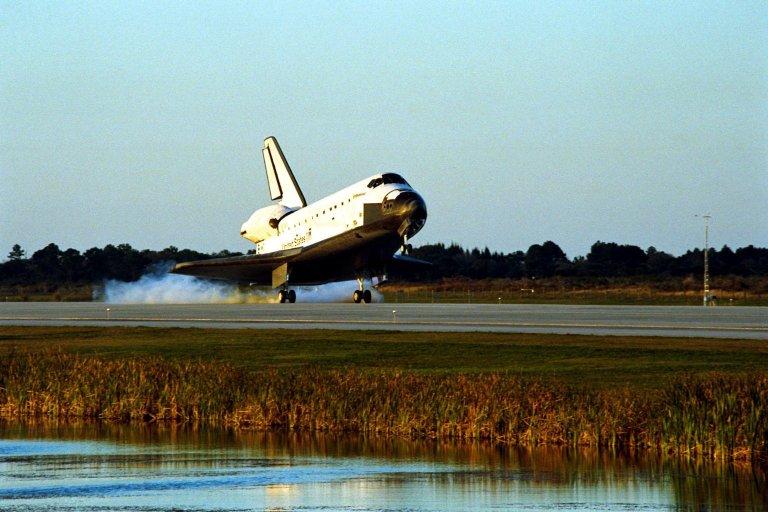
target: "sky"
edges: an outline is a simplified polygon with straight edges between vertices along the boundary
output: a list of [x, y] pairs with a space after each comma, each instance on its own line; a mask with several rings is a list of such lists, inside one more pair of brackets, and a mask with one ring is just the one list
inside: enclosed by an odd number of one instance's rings
[[17, 243], [31, 252], [51, 242], [79, 249], [121, 243], [154, 250], [172, 245], [206, 251], [247, 250], [252, 245], [238, 236], [240, 225], [255, 209], [270, 204], [260, 151], [264, 137], [276, 135], [309, 202], [377, 172], [399, 172], [424, 196], [430, 213], [426, 226], [411, 243], [451, 242], [509, 252], [552, 239], [571, 257], [585, 254], [596, 240], [651, 246], [676, 254], [703, 244], [703, 222], [693, 214], [711, 213], [711, 245], [768, 245], [768, 2], [409, 2], [405, 3], [219, 2], [0, 2], [0, 259]]

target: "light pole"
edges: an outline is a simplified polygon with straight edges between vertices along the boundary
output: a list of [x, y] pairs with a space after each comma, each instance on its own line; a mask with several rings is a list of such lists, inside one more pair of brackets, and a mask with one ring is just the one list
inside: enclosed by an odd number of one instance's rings
[[694, 216], [703, 218], [705, 222], [705, 235], [704, 258], [704, 277], [703, 275], [704, 283], [704, 287], [703, 306], [710, 306], [709, 274], [708, 249], [708, 237], [709, 221], [712, 215], [706, 214], [701, 215], [697, 214]]

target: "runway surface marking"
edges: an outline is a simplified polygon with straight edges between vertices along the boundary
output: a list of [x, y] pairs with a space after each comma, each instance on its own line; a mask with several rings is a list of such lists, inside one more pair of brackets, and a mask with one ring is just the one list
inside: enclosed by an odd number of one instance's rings
[[674, 306], [595, 306], [480, 304], [282, 304], [112, 304], [89, 302], [85, 303], [0, 303], [0, 325], [146, 325], [180, 327], [263, 328], [310, 328], [461, 331], [526, 332], [614, 335], [684, 336], [768, 339], [768, 308], [750, 307], [727, 307], [713, 308]]
[[[336, 324], [417, 325], [428, 326], [437, 323], [430, 321], [408, 320], [397, 321], [375, 320], [350, 320], [306, 319], [295, 318], [283, 319], [232, 319], [181, 317], [177, 318], [161, 317], [122, 317], [111, 319], [101, 319], [90, 317], [0, 317], [0, 321], [35, 321], [54, 322], [59, 321], [72, 322], [93, 321], [109, 323], [130, 322], [166, 322], [170, 323], [183, 322], [209, 323], [274, 324]], [[708, 326], [628, 324], [598, 324], [499, 322], [452, 321], [442, 320], [439, 324], [450, 326], [479, 326], [542, 328], [551, 327], [564, 328], [629, 329], [692, 330], [739, 331], [765, 331], [768, 335], [768, 328], [764, 327], [734, 326]]]

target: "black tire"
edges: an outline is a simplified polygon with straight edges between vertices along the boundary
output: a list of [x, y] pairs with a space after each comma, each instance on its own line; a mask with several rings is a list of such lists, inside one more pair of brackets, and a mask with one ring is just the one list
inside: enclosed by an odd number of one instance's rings
[[361, 291], [359, 290], [355, 290], [353, 294], [353, 301], [356, 303], [360, 303], [363, 298], [363, 295]]
[[278, 299], [280, 303], [285, 303], [288, 297], [287, 298], [287, 294], [285, 290], [280, 290], [278, 293]]
[[363, 293], [363, 301], [366, 303], [370, 303], [372, 300], [372, 296], [371, 291], [366, 289]]
[[295, 290], [289, 290], [287, 300], [291, 303], [295, 303], [296, 301], [296, 294]]

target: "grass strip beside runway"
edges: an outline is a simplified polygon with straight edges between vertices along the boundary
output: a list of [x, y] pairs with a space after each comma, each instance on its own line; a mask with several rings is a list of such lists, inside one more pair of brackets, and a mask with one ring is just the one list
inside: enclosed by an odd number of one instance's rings
[[310, 366], [322, 369], [400, 370], [422, 373], [465, 373], [504, 372], [523, 377], [554, 379], [572, 385], [596, 388], [623, 386], [650, 388], [662, 386], [671, 378], [685, 373], [694, 374], [716, 371], [725, 373], [768, 372], [768, 343], [757, 340], [538, 334], [403, 332], [327, 330], [253, 330], [122, 327], [4, 327], [0, 331], [0, 354], [11, 349], [36, 350], [55, 347], [69, 353], [92, 355], [107, 359], [160, 356], [170, 360], [195, 360], [224, 362], [249, 371], [270, 368], [284, 369]]

